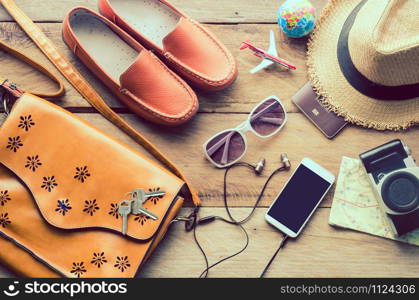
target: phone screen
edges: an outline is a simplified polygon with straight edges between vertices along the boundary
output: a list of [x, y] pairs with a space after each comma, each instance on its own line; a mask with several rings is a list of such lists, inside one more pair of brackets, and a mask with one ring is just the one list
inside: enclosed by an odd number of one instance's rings
[[267, 213], [271, 217], [288, 228], [297, 234], [308, 218], [330, 186], [332, 184], [327, 181], [311, 170], [302, 164], [301, 163], [287, 184], [277, 198], [272, 206]]

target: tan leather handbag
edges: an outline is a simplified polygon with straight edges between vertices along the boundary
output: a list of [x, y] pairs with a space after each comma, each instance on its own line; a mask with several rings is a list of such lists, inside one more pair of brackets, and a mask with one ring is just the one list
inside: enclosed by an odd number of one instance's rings
[[[21, 275], [36, 277], [133, 277], [141, 268], [158, 244], [181, 207], [185, 197], [191, 197], [184, 180], [92, 126], [75, 115], [31, 93], [25, 93], [9, 81], [0, 79], [6, 110], [9, 98], [14, 103], [0, 131], [0, 260]], [[40, 95], [52, 97], [63, 94], [63, 84], [54, 75], [16, 50], [0, 42], [0, 48], [25, 61], [59, 83], [60, 88], [56, 93]], [[131, 213], [127, 215], [126, 232], [123, 228], [123, 210], [120, 205], [123, 200]]]

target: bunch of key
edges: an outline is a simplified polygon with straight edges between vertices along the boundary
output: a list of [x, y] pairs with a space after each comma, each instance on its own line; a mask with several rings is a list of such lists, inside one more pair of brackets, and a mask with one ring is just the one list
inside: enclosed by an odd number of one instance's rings
[[121, 201], [118, 208], [118, 212], [122, 218], [122, 234], [126, 236], [127, 230], [127, 225], [128, 215], [132, 214], [136, 215], [143, 214], [153, 220], [157, 220], [158, 217], [144, 208], [143, 207], [144, 202], [148, 200], [149, 198], [154, 197], [160, 197], [165, 195], [165, 191], [158, 191], [146, 192], [142, 189], [135, 189], [131, 194], [131, 200], [125, 200]]

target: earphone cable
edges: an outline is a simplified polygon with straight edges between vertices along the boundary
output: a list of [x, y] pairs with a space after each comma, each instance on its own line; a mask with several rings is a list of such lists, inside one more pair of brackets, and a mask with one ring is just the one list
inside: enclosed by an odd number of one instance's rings
[[277, 249], [269, 261], [260, 275], [259, 279], [260, 278], [263, 278], [269, 268], [277, 255], [282, 248], [284, 247], [286, 242], [288, 238], [288, 235], [284, 235], [284, 236], [279, 245]]
[[[229, 219], [224, 218], [219, 216], [213, 216], [202, 218], [199, 220], [207, 219], [220, 220], [226, 223], [233, 225], [239, 226], [245, 234], [246, 240], [245, 245], [238, 251], [231, 255], [219, 260], [213, 264], [209, 265], [208, 258], [205, 252], [196, 235], [196, 226], [194, 226], [193, 231], [194, 239], [200, 251], [204, 257], [206, 267], [200, 275], [199, 278], [207, 278], [210, 269], [221, 263], [238, 255], [246, 250], [249, 244], [249, 236], [246, 230], [243, 226], [253, 215], [259, 203], [263, 197], [266, 189], [269, 183], [276, 174], [282, 171], [288, 169], [285, 167], [281, 167], [273, 171], [264, 184], [251, 210], [247, 216], [241, 220], [237, 221], [231, 213], [230, 208], [228, 204], [227, 183], [227, 176], [230, 170], [236, 167], [242, 166], [254, 169], [254, 166], [248, 163], [243, 162], [239, 162], [232, 165], [226, 168], [224, 175], [224, 188], [223, 192], [224, 206], [228, 215]], [[268, 265], [265, 269], [262, 275], [266, 272], [276, 255], [279, 250], [282, 246], [281, 246], [274, 255]], [[282, 245], [284, 241], [285, 243], [286, 237], [281, 244]], [[198, 219], [197, 226], [199, 223]]]
[[264, 195], [266, 189], [269, 183], [274, 176], [278, 173], [286, 169], [285, 167], [281, 167], [273, 171], [266, 181], [261, 190], [256, 201], [255, 202], [248, 216], [239, 221], [236, 220], [232, 215], [228, 204], [227, 183], [227, 177], [228, 173], [232, 168], [240, 166], [244, 166], [252, 168], [254, 168], [253, 165], [246, 163], [236, 163], [226, 169], [224, 176], [224, 192], [223, 194], [224, 206], [229, 217], [231, 221], [236, 223], [237, 224], [243, 224], [247, 222], [253, 215], [257, 207]]
[[[245, 245], [238, 251], [233, 254], [221, 259], [214, 263], [210, 265], [208, 263], [208, 259], [202, 247], [199, 243], [196, 237], [196, 234], [194, 237], [197, 244], [203, 254], [206, 261], [206, 267], [200, 275], [199, 278], [207, 278], [210, 269], [229, 259], [230, 259], [238, 255], [246, 250], [249, 244], [249, 236], [247, 232], [244, 227], [240, 224], [233, 224], [238, 226], [241, 228], [245, 235], [246, 239]], [[194, 227], [194, 235], [195, 233], [196, 227], [195, 229]], [[225, 221], [227, 221], [224, 219], [219, 219]], [[230, 224], [232, 223], [226, 222]]]

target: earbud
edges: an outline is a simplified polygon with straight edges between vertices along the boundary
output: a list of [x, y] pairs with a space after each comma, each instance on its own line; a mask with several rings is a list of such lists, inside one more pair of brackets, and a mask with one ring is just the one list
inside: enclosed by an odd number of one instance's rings
[[291, 163], [286, 153], [282, 153], [280, 156], [282, 167], [283, 167], [287, 170], [291, 168]]
[[258, 163], [254, 166], [255, 170], [255, 172], [258, 176], [259, 175], [262, 173], [265, 166], [266, 161], [265, 158], [261, 158]]
[[[281, 167], [285, 169], [285, 170], [289, 170], [291, 167], [291, 163], [286, 153], [282, 153], [280, 156], [280, 159]], [[266, 159], [264, 158], [262, 158], [253, 166], [256, 174], [259, 175], [263, 172], [266, 163]]]
[[[281, 167], [287, 170], [291, 169], [291, 163], [286, 153], [281, 153]], [[262, 174], [264, 167], [265, 169], [266, 159], [262, 158], [261, 158], [258, 163], [253, 166], [255, 169], [255, 173], [258, 175]]]

